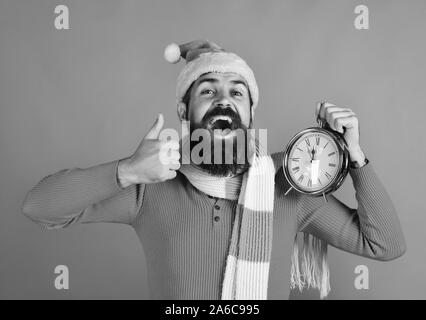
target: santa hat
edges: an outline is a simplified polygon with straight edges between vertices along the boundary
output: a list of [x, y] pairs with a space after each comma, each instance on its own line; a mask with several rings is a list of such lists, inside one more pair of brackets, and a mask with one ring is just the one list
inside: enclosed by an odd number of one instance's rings
[[212, 72], [217, 73], [225, 73], [229, 72], [239, 74], [246, 82], [251, 96], [253, 109], [257, 108], [259, 96], [258, 87], [252, 70], [244, 60], [236, 54], [226, 51], [213, 42], [206, 40], [196, 40], [180, 45], [173, 43], [167, 46], [164, 53], [165, 59], [171, 63], [176, 63], [180, 61], [181, 57], [185, 59], [187, 63], [181, 71], [178, 77], [176, 91], [177, 104], [181, 103], [187, 91], [193, 82], [197, 80], [203, 74]]

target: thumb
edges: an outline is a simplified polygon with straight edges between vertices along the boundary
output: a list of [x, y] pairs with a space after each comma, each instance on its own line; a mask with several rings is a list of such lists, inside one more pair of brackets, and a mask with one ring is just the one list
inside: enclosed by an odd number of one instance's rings
[[316, 104], [315, 111], [315, 116], [317, 119], [320, 113], [320, 110], [323, 103], [323, 102], [318, 101]]
[[160, 113], [157, 118], [155, 122], [144, 138], [145, 139], [158, 139], [160, 133], [163, 127], [164, 123], [164, 118], [162, 114]]

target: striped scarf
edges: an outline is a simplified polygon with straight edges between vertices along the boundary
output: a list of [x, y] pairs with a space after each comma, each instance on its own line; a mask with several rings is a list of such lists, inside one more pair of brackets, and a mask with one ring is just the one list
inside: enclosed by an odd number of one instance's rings
[[[275, 183], [275, 167], [272, 159], [265, 149], [256, 142], [256, 151], [252, 156], [250, 169], [243, 174], [231, 177], [217, 177], [209, 174], [193, 164], [182, 165], [180, 170], [195, 188], [211, 196], [231, 200], [238, 200], [222, 286], [221, 299], [226, 300], [267, 300], [267, 294], [272, 244], [273, 218]], [[320, 289], [321, 299], [326, 296], [330, 290], [328, 268], [326, 258], [327, 244], [321, 240], [305, 234], [303, 240], [303, 244], [301, 250], [296, 237], [293, 248], [290, 288], [298, 287], [300, 291], [306, 286]]]

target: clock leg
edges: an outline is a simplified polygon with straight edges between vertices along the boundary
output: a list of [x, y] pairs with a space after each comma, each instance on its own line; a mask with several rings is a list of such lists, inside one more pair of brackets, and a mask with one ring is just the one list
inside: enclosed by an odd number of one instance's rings
[[284, 195], [285, 197], [291, 190], [292, 189], [293, 189], [291, 186], [286, 192]]

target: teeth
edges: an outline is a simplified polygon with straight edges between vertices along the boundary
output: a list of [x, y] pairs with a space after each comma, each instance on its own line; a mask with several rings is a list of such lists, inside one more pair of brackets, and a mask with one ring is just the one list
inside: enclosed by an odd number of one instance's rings
[[232, 121], [230, 117], [229, 116], [225, 116], [219, 115], [221, 116], [216, 116], [211, 119], [210, 122], [211, 123], [213, 123], [219, 120], [223, 120], [228, 122], [230, 125], [232, 122]]

